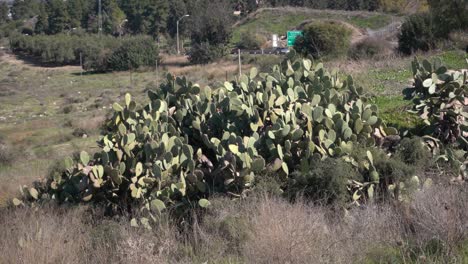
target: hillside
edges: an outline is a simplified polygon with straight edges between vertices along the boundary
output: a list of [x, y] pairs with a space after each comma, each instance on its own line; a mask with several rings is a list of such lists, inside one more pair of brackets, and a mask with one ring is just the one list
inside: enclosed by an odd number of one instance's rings
[[238, 43], [242, 35], [248, 32], [254, 32], [270, 38], [272, 33], [280, 36], [284, 36], [288, 30], [292, 30], [297, 28], [305, 22], [317, 20], [336, 20], [344, 22], [352, 26], [361, 31], [365, 32], [369, 29], [374, 30], [382, 28], [390, 24], [401, 21], [402, 17], [376, 12], [354, 11], [320, 10], [291, 7], [284, 7], [280, 8], [263, 8], [256, 11], [239, 21], [234, 26], [234, 30], [231, 43]]

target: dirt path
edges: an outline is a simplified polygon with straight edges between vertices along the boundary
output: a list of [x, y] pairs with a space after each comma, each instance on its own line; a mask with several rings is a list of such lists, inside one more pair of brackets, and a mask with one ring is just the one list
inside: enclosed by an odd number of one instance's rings
[[37, 70], [42, 70], [47, 71], [45, 70], [70, 71], [77, 72], [81, 71], [81, 67], [79, 66], [73, 66], [69, 65], [61, 66], [53, 66], [55, 67], [47, 66], [43, 66], [24, 60], [20, 59], [15, 55], [8, 52], [4, 50], [0, 50], [3, 51], [3, 55], [0, 56], [0, 62], [6, 62], [12, 64]]

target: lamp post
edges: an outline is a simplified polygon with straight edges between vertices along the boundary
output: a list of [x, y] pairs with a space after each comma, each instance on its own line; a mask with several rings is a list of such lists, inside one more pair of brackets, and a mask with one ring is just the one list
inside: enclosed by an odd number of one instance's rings
[[179, 21], [186, 17], [187, 17], [191, 16], [187, 14], [185, 15], [184, 15], [178, 19], [176, 25], [177, 31], [176, 35], [177, 41], [177, 54], [180, 54], [179, 41]]

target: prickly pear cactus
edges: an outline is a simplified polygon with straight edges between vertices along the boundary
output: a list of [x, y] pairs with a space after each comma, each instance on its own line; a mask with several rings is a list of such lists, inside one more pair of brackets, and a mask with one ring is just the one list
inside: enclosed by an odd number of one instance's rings
[[426, 60], [421, 63], [416, 59], [412, 63], [414, 78], [414, 85], [404, 91], [407, 99], [412, 99], [414, 103], [413, 112], [418, 114], [425, 122], [433, 136], [437, 138], [446, 144], [456, 144], [468, 151], [468, 83], [467, 72], [455, 71], [449, 71], [446, 67], [441, 64], [440, 60], [435, 60], [433, 64]]
[[[82, 151], [78, 163], [66, 158], [64, 172], [49, 179], [45, 193], [53, 199], [63, 202], [100, 202], [118, 210], [137, 209], [151, 217], [167, 208], [176, 209], [189, 205], [209, 206], [208, 195], [219, 192], [236, 197], [242, 196], [254, 183], [256, 173], [267, 171], [278, 173], [286, 177], [293, 171], [307, 171], [310, 167], [312, 156], [346, 157], [349, 162], [357, 163], [348, 157], [356, 144], [375, 145], [388, 135], [397, 135], [399, 131], [386, 125], [378, 115], [377, 107], [369, 103], [351, 77], [341, 80], [336, 72], [330, 73], [320, 64], [314, 65], [308, 59], [295, 59], [291, 56], [281, 64], [274, 66], [270, 73], [259, 73], [253, 67], [248, 75], [242, 75], [239, 79], [214, 88], [198, 86], [181, 77], [167, 76], [167, 82], [154, 91], [148, 91], [149, 103], [140, 107], [127, 93], [124, 104], [114, 103], [113, 116], [107, 123], [106, 133], [99, 142], [100, 151], [91, 156]], [[366, 161], [367, 169], [372, 172], [374, 182], [378, 182], [378, 175], [371, 162]], [[148, 225], [148, 218], [131, 221], [133, 225]], [[353, 189], [353, 195], [363, 190], [359, 186]], [[44, 195], [34, 193], [35, 199], [39, 199]]]

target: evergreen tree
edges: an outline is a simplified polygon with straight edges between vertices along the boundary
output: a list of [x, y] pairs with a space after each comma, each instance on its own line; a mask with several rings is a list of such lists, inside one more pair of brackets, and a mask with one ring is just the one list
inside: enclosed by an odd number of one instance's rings
[[0, 2], [0, 23], [4, 23], [8, 21], [9, 19], [8, 15], [9, 13], [9, 8], [6, 2]]
[[[174, 0], [170, 2], [169, 11], [169, 15], [167, 21], [167, 30], [168, 34], [172, 37], [175, 37], [177, 29], [177, 20], [181, 17], [186, 14], [188, 14], [185, 2], [182, 0]], [[187, 23], [180, 23], [179, 26], [179, 33], [182, 35], [185, 31], [187, 27]]]
[[46, 10], [46, 5], [47, 4], [43, 3], [39, 6], [39, 11], [38, 18], [37, 22], [35, 26], [35, 30], [34, 30], [36, 34], [39, 34], [48, 32], [49, 25], [48, 20], [48, 14]]
[[219, 45], [228, 43], [230, 39], [232, 31], [233, 16], [229, 1], [225, 0], [219, 0], [214, 3], [209, 0], [198, 0], [190, 18], [190, 22], [192, 34], [191, 34], [193, 42], [200, 44], [200, 43], [207, 42], [212, 45]]
[[37, 11], [39, 7], [39, 0], [15, 0], [12, 5], [11, 10], [12, 16], [14, 20], [19, 20], [28, 19], [36, 15], [37, 15]]
[[103, 27], [104, 33], [113, 34], [117, 35], [121, 33], [125, 22], [126, 16], [125, 14], [119, 6], [116, 0], [102, 0], [103, 23]]
[[65, 2], [61, 0], [50, 0], [47, 2], [48, 22], [49, 25], [48, 30], [48, 34], [56, 34], [62, 32], [66, 30], [71, 30], [70, 19], [66, 7]]
[[435, 33], [437, 37], [446, 38], [450, 32], [457, 30], [464, 30], [468, 29], [468, 0], [428, 0], [429, 5], [435, 27]]
[[144, 16], [146, 24], [146, 33], [151, 35], [156, 36], [160, 33], [166, 33], [167, 20], [169, 11], [169, 5], [168, 1], [164, 0], [149, 0], [149, 2], [145, 9]]
[[79, 28], [77, 27], [86, 28], [87, 26], [87, 21], [90, 15], [93, 15], [92, 11], [93, 13], [92, 7], [94, 6], [95, 0], [68, 0], [67, 2], [66, 0], [67, 11], [69, 15], [70, 21], [70, 26], [73, 28]]

